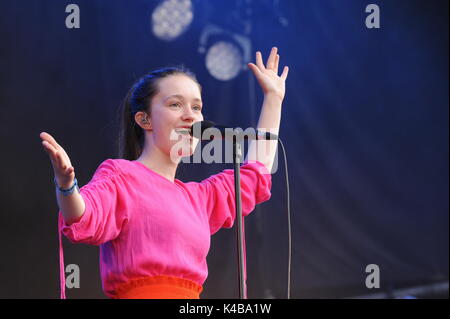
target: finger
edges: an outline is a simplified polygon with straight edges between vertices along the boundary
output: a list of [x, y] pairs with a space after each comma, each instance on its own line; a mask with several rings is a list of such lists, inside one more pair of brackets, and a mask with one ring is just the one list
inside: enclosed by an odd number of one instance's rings
[[288, 76], [289, 68], [288, 66], [285, 66], [282, 74], [281, 77], [283, 80], [286, 80], [287, 76]]
[[42, 141], [42, 144], [44, 149], [49, 156], [52, 163], [56, 163], [57, 159], [56, 154], [56, 150], [51, 144], [46, 141]]
[[64, 172], [64, 174], [68, 176], [69, 175], [73, 173], [74, 169], [72, 166], [69, 166]]
[[256, 54], [256, 64], [261, 71], [265, 70], [264, 64], [263, 63], [262, 56], [260, 51], [257, 51]]
[[55, 149], [58, 149], [60, 146], [53, 137], [49, 134], [45, 132], [42, 132], [40, 135], [40, 137], [44, 140], [45, 140], [51, 144]]
[[46, 151], [53, 154], [56, 150], [48, 141], [44, 140], [43, 139], [42, 144], [43, 146]]
[[58, 170], [60, 170], [64, 168], [64, 166], [68, 166], [65, 164], [67, 163], [61, 151], [57, 149], [56, 149], [46, 141], [45, 141], [48, 146], [51, 153], [52, 161], [54, 164], [54, 168]]
[[257, 78], [261, 75], [261, 71], [260, 70], [256, 65], [252, 63], [248, 63], [248, 66], [252, 71]]
[[68, 166], [63, 156], [60, 151], [57, 151], [58, 162], [59, 164], [59, 169], [63, 170], [64, 172], [68, 167]]
[[274, 68], [274, 72], [278, 75], [279, 62], [280, 58], [279, 54], [278, 53], [276, 56]]
[[63, 155], [61, 151], [57, 150], [47, 141], [43, 141], [44, 148], [49, 155], [53, 167], [55, 171], [55, 172], [59, 172], [65, 175], [70, 175], [74, 170], [72, 166], [65, 160]]
[[45, 132], [42, 132], [40, 135], [41, 139], [42, 138], [53, 147], [54, 151], [53, 152], [54, 154], [57, 150], [59, 152], [63, 161], [64, 162], [69, 164], [70, 166], [70, 160], [66, 152], [65, 151], [56, 141], [51, 135]]
[[61, 146], [58, 151], [60, 152], [62, 157], [67, 164], [70, 165], [70, 161], [69, 157], [65, 151]]
[[274, 70], [274, 66], [277, 53], [277, 50], [279, 50], [275, 47], [274, 46], [271, 50], [270, 54], [267, 61], [266, 67], [267, 69]]

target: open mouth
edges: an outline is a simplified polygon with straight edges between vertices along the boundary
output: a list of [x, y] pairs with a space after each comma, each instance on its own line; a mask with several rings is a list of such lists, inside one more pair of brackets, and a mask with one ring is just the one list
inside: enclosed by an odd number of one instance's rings
[[175, 131], [177, 133], [185, 135], [190, 135], [191, 133], [191, 129], [189, 128], [176, 128]]

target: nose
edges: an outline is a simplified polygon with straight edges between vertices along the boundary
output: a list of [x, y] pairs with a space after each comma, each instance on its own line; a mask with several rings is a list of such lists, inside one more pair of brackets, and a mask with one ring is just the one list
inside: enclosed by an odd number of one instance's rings
[[182, 118], [183, 122], [187, 122], [187, 123], [191, 124], [201, 119], [202, 115], [200, 114], [195, 113], [191, 108], [186, 108], [182, 115]]

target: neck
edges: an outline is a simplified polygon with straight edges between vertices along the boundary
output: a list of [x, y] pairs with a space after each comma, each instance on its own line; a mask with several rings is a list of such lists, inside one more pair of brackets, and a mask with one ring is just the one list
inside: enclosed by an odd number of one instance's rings
[[173, 162], [168, 154], [166, 154], [154, 144], [151, 142], [151, 138], [147, 138], [146, 141], [150, 140], [150, 142], [145, 144], [143, 151], [139, 158], [136, 160], [170, 181], [174, 183], [177, 168], [179, 164]]

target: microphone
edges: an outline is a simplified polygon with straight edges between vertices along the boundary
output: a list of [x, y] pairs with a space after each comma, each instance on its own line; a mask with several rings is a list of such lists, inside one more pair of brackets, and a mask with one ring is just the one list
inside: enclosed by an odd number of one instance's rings
[[211, 121], [205, 120], [203, 121], [195, 122], [192, 126], [190, 131], [190, 135], [200, 140], [211, 140], [216, 138], [220, 139], [233, 138], [235, 135], [237, 140], [243, 139], [248, 140], [278, 140], [278, 135], [267, 132], [261, 132], [253, 128], [249, 128], [244, 131], [240, 128], [233, 128], [221, 125], [218, 125]]

